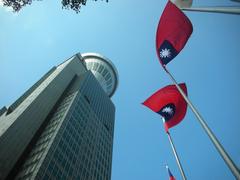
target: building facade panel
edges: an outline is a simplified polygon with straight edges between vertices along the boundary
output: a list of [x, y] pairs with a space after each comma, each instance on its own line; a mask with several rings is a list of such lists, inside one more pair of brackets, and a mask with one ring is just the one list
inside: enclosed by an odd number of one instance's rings
[[[17, 177], [17, 179], [27, 179], [29, 178], [36, 179], [92, 179], [107, 180], [111, 178], [112, 145], [113, 141], [111, 131], [110, 129], [106, 128], [106, 121], [113, 123], [113, 117], [115, 109], [109, 98], [105, 93], [97, 82], [92, 74], [89, 71], [84, 78], [77, 77], [74, 83], [81, 86], [73, 85], [61, 103], [46, 127], [30, 154]], [[100, 116], [99, 111], [106, 117], [104, 119]], [[107, 109], [101, 108], [107, 104], [108, 104]], [[85, 94], [90, 92], [88, 95], [88, 99]], [[113, 114], [110, 116], [107, 114]]]
[[[9, 108], [5, 108], [1, 111], [0, 122], [0, 179], [68, 179], [101, 180], [111, 180], [111, 169], [114, 127], [115, 108], [110, 98], [115, 90], [109, 94], [99, 81], [94, 75], [93, 70], [87, 70], [86, 63], [79, 53], [54, 68], [47, 73], [14, 103]], [[97, 60], [101, 61], [103, 57], [95, 55]], [[114, 78], [116, 83], [116, 76], [110, 76], [107, 80]], [[115, 68], [109, 67], [111, 71]]]
[[86, 72], [86, 68], [79, 62], [78, 58], [75, 57], [65, 62], [56, 68], [43, 82], [39, 84], [37, 88], [24, 99], [12, 112], [8, 114], [6, 113], [1, 116], [0, 127], [0, 148], [0, 179], [5, 177], [9, 172], [23, 152], [36, 132], [60, 97], [73, 78], [76, 74], [76, 69]]

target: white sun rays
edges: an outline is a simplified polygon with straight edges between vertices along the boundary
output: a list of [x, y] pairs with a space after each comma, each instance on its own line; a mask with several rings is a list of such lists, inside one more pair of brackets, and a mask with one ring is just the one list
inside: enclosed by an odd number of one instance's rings
[[170, 107], [166, 107], [161, 111], [167, 113], [171, 115], [174, 113], [172, 108]]
[[167, 58], [171, 57], [171, 54], [170, 49], [164, 48], [166, 49], [162, 49], [160, 52], [160, 57], [163, 58]]

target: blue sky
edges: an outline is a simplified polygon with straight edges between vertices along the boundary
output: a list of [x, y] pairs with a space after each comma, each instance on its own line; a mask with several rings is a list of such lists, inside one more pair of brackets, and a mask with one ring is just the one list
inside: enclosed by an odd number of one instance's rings
[[[107, 4], [103, 1], [95, 2], [89, 0], [86, 7], [83, 7], [81, 13], [77, 14], [71, 11], [62, 10], [59, 1], [34, 1], [32, 5], [25, 8], [16, 15], [0, 7], [0, 79], [1, 83], [0, 94], [0, 106], [10, 105], [53, 66], [60, 63], [77, 52], [97, 52], [112, 60], [119, 72], [119, 86], [112, 99], [116, 106], [116, 114], [112, 174], [112, 180], [163, 180], [168, 178], [165, 168], [165, 164], [169, 165], [170, 169], [177, 179], [181, 178], [159, 115], [142, 106], [142, 102], [158, 89], [172, 83], [159, 64], [155, 50], [155, 33], [159, 18], [167, 1], [163, 0], [155, 0], [143, 1], [131, 0], [111, 1]], [[240, 96], [240, 70], [240, 34], [240, 16], [234, 15], [186, 12], [194, 27], [193, 33], [184, 49], [167, 67], [179, 82], [186, 82], [190, 99], [200, 112], [236, 164], [240, 167], [240, 123], [239, 118]], [[197, 121], [189, 107], [183, 122], [170, 130], [188, 180], [189, 179], [199, 180], [208, 179], [229, 180], [234, 178]], [[239, 5], [228, 0], [202, 0], [193, 2], [193, 6], [216, 5]]]

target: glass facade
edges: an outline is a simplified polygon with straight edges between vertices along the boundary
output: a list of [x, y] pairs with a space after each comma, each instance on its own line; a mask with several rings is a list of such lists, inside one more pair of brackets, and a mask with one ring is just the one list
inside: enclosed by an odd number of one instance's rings
[[101, 56], [93, 53], [82, 55], [78, 53], [52, 69], [48, 72], [8, 108], [3, 107], [0, 111], [0, 179], [11, 179], [32, 180], [53, 179], [110, 180], [111, 176], [113, 136], [114, 132], [115, 107], [110, 98], [115, 92], [118, 82], [118, 78], [116, 70], [113, 65]]
[[46, 126], [36, 142], [33, 148], [27, 157], [15, 179], [66, 179], [99, 180], [111, 180], [111, 170], [112, 152], [113, 140], [114, 118], [115, 109], [114, 106], [109, 98], [90, 71], [85, 73], [84, 77], [76, 77], [63, 95], [61, 100]]
[[117, 87], [118, 83], [118, 76], [117, 71], [115, 67], [111, 62], [109, 59], [98, 54], [92, 53], [85, 53], [87, 54], [83, 54], [83, 60], [86, 64], [87, 69], [92, 71], [92, 72], [98, 80], [104, 90], [109, 96], [110, 97], [113, 95]]

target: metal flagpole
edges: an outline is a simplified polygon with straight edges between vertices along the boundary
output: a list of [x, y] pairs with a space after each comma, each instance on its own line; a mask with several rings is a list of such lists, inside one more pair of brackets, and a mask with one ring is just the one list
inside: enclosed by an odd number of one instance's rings
[[184, 8], [185, 7], [181, 8], [181, 10], [186, 11], [191, 11], [204, 12], [217, 13], [232, 14], [240, 14], [240, 7], [198, 7]]
[[172, 149], [176, 160], [180, 171], [182, 176], [182, 179], [185, 180], [186, 180], [186, 177], [184, 172], [180, 161], [178, 155], [176, 151], [176, 149], [174, 145], [170, 134], [168, 130], [167, 132], [168, 138], [171, 145], [171, 147]]
[[199, 122], [205, 131], [216, 148], [224, 160], [226, 164], [227, 164], [229, 168], [232, 172], [236, 179], [240, 180], [240, 172], [238, 168], [227, 153], [216, 137], [206, 123], [197, 110], [193, 105], [180, 87], [177, 83], [173, 76], [171, 74], [166, 68], [166, 66], [164, 66], [164, 68], [171, 79], [183, 97], [197, 118]]

